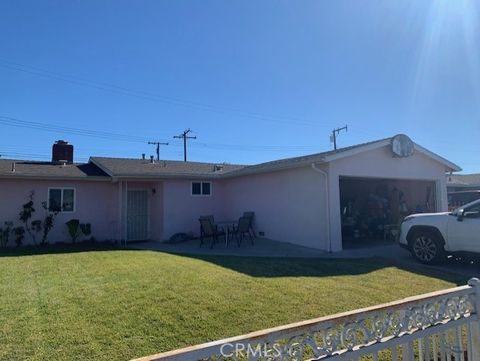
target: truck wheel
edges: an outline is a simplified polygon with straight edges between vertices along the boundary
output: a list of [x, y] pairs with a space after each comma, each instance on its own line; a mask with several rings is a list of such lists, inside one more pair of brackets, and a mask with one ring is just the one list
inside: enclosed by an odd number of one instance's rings
[[432, 264], [440, 262], [444, 257], [444, 249], [442, 244], [436, 235], [431, 232], [426, 231], [422, 231], [415, 234], [412, 240], [411, 245], [411, 251], [413, 256], [420, 262], [426, 264]]

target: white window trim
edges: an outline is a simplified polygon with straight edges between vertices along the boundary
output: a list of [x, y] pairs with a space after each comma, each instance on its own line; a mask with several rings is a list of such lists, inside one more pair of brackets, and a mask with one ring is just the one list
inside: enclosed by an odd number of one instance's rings
[[[53, 190], [61, 190], [61, 208], [62, 208], [59, 213], [72, 214], [76, 212], [76, 188], [74, 187], [48, 187], [47, 200], [47, 209], [50, 213], [50, 191]], [[73, 196], [73, 210], [71, 211], [64, 211], [63, 208], [63, 196], [64, 190], [73, 190], [74, 195]]]
[[[196, 180], [198, 181], [191, 181], [190, 186], [190, 192], [192, 197], [211, 197], [213, 193], [213, 185], [211, 181], [200, 181]], [[203, 188], [203, 184], [205, 183], [209, 183], [210, 185], [210, 194], [202, 194]], [[193, 194], [193, 184], [196, 183], [200, 183], [200, 194]]]

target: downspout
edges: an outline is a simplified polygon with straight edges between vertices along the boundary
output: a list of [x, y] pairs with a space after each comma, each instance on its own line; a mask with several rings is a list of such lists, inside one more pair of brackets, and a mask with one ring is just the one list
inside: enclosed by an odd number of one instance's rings
[[314, 164], [316, 163], [312, 163], [311, 168], [315, 171], [323, 175], [325, 179], [325, 200], [326, 214], [327, 238], [328, 236], [327, 243], [328, 248], [327, 250], [330, 254], [332, 251], [331, 242], [330, 221], [330, 201], [329, 182], [329, 178], [328, 173], [319, 168]]
[[128, 181], [125, 181], [125, 188], [124, 215], [125, 224], [124, 225], [124, 240], [125, 238], [124, 246], [127, 247], [128, 229]]

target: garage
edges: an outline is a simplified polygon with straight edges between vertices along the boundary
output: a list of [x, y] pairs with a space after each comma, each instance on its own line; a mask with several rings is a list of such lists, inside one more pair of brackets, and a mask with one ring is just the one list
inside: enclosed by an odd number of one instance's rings
[[342, 237], [344, 249], [353, 248], [369, 247], [395, 241], [398, 234], [399, 226], [404, 217], [413, 213], [437, 212], [437, 206], [434, 181], [421, 180], [374, 178], [346, 177], [339, 177]]
[[407, 214], [447, 211], [448, 204], [445, 174], [462, 170], [459, 166], [414, 142], [406, 135], [400, 134], [393, 137], [336, 150], [321, 155], [313, 167], [326, 183], [319, 186], [325, 190], [326, 198], [324, 204], [327, 211], [322, 219], [327, 225], [326, 249], [331, 252], [335, 252], [351, 248], [366, 248], [384, 245], [396, 241], [400, 223]]

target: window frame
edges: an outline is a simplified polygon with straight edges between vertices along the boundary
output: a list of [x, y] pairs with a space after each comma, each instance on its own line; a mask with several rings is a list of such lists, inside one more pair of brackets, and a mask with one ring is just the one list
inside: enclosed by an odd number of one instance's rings
[[[196, 180], [190, 182], [190, 193], [192, 197], [211, 197], [213, 193], [213, 185], [212, 181], [200, 181]], [[195, 183], [199, 183], [200, 185], [200, 194], [194, 194], [193, 191], [193, 184]], [[209, 185], [210, 190], [209, 194], [203, 194], [203, 185], [208, 183]]]
[[[71, 214], [76, 212], [76, 188], [74, 187], [48, 187], [47, 196], [47, 210], [52, 213], [56, 211], [54, 211], [50, 210], [50, 194], [51, 190], [60, 190], [61, 192], [61, 200], [60, 198], [61, 206], [61, 210], [57, 213], [62, 213]], [[73, 209], [68, 211], [63, 210], [64, 204], [64, 191], [66, 190], [72, 190], [73, 192]]]

